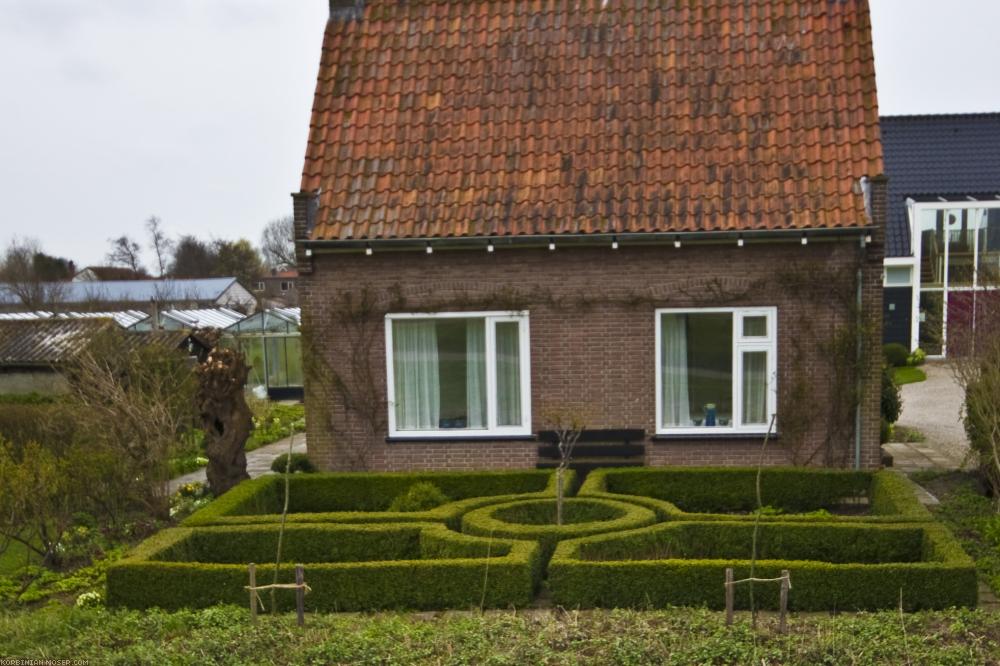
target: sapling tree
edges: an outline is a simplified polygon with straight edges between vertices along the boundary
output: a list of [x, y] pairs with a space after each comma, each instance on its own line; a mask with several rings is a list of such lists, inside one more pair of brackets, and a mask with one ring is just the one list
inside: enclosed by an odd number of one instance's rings
[[552, 407], [543, 411], [543, 423], [555, 433], [557, 450], [559, 454], [559, 461], [556, 470], [557, 491], [556, 498], [556, 525], [563, 525], [564, 497], [565, 493], [564, 482], [565, 472], [569, 467], [574, 449], [586, 427], [588, 419], [584, 410], [567, 407]]

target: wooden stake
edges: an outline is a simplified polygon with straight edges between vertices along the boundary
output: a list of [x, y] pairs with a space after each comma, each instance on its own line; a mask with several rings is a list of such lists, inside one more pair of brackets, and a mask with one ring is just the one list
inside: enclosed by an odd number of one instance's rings
[[790, 582], [788, 570], [781, 570], [782, 577], [780, 585], [780, 604], [779, 627], [780, 634], [787, 634], [787, 621], [786, 616], [787, 612], [789, 584]]
[[304, 626], [304, 596], [305, 592], [304, 587], [304, 566], [298, 563], [295, 568], [295, 581], [297, 586], [296, 591], [296, 602], [298, 626]]
[[732, 568], [725, 568], [725, 593], [726, 615], [726, 622], [727, 626], [732, 626], [734, 618], [734, 587], [733, 583], [734, 577]]
[[257, 595], [256, 586], [256, 568], [254, 563], [250, 563], [248, 566], [249, 574], [249, 592], [250, 614], [253, 625], [257, 623], [257, 606], [256, 599]]

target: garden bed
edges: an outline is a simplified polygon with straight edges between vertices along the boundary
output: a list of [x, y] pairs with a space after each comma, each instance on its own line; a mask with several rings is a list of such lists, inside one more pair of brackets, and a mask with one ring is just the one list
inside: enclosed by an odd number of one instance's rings
[[543, 564], [547, 562], [559, 541], [590, 535], [633, 529], [655, 523], [657, 519], [653, 510], [633, 504], [603, 499], [577, 499], [569, 498], [565, 500], [563, 525], [557, 525], [555, 521], [556, 508], [554, 499], [530, 500], [491, 505], [468, 512], [462, 519], [462, 531], [468, 534], [537, 541], [540, 545]]
[[[793, 584], [788, 603], [793, 610], [873, 610], [902, 606], [906, 610], [933, 609], [977, 605], [977, 584], [974, 564], [946, 529], [936, 524], [875, 525], [772, 523], [761, 525], [759, 551], [754, 576], [773, 579], [788, 569]], [[702, 523], [669, 522], [629, 532], [594, 536], [559, 543], [548, 567], [548, 581], [554, 602], [565, 607], [665, 607], [674, 605], [724, 608], [725, 597], [723, 584], [726, 567], [733, 567], [737, 580], [750, 576], [752, 525], [747, 522], [714, 522]], [[760, 582], [754, 587], [757, 608], [777, 608], [779, 586]], [[736, 607], [749, 607], [748, 585], [737, 586]]]
[[[555, 472], [543, 470], [471, 472], [295, 474], [290, 480], [290, 501], [288, 523], [328, 523], [442, 522], [458, 530], [463, 513], [485, 505], [516, 499], [554, 497], [556, 490]], [[284, 478], [270, 475], [242, 483], [184, 521], [184, 526], [227, 525], [273, 523], [279, 521], [284, 495]], [[431, 483], [452, 501], [424, 511], [389, 511], [392, 501], [419, 483]], [[572, 486], [573, 473], [567, 471], [566, 486]]]
[[[306, 581], [312, 590], [306, 600], [310, 611], [358, 611], [390, 608], [429, 609], [524, 606], [531, 602], [540, 575], [538, 549], [535, 543], [496, 539], [482, 539], [454, 533], [439, 525], [410, 523], [374, 525], [291, 525], [286, 527], [279, 582], [293, 582], [294, 563], [304, 564]], [[171, 529], [154, 536], [107, 571], [107, 601], [110, 606], [175, 609], [229, 603], [248, 604], [248, 563], [258, 562], [258, 583], [271, 582], [279, 526], [250, 525], [233, 527]], [[294, 595], [286, 590], [277, 593], [280, 608], [294, 608]]]
[[[932, 520], [930, 513], [920, 504], [909, 481], [896, 473], [885, 471], [875, 472], [793, 468], [768, 468], [762, 471], [761, 481], [763, 520], [787, 522], [809, 521], [824, 522], [843, 520], [854, 522], [924, 522]], [[641, 504], [655, 511], [661, 520], [753, 520], [756, 507], [756, 470], [751, 468], [632, 468], [596, 470], [590, 473], [577, 494], [581, 497], [597, 497]]]

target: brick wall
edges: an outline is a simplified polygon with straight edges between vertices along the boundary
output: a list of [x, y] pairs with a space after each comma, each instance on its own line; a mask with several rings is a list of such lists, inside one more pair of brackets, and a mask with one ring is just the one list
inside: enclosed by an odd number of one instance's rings
[[[863, 250], [857, 236], [835, 241], [749, 243], [741, 249], [733, 243], [628, 247], [561, 247], [553, 252], [546, 249], [436, 250], [431, 256], [422, 252], [314, 253], [311, 272], [302, 270], [299, 282], [304, 328], [312, 342], [304, 346], [305, 360], [318, 374], [331, 367], [344, 374], [354, 371], [347, 341], [353, 334], [339, 323], [335, 294], [366, 287], [385, 301], [399, 288], [412, 308], [453, 298], [460, 300], [509, 288], [536, 296], [529, 308], [533, 432], [544, 428], [539, 421], [540, 406], [552, 400], [590, 410], [594, 428], [642, 428], [651, 436], [655, 433], [655, 372], [654, 311], [656, 307], [775, 306], [778, 310], [778, 388], [792, 376], [792, 342], [809, 326], [828, 332], [850, 320], [848, 309], [834, 299], [798, 296], [776, 286], [772, 278], [777, 268], [793, 266], [805, 272], [836, 269], [850, 278], [829, 288], [852, 291], [859, 258], [864, 272], [864, 311], [881, 322], [881, 236]], [[386, 429], [373, 433], [344, 406], [330, 382], [306, 379], [309, 455], [324, 469], [473, 469], [534, 466], [536, 443], [531, 441], [386, 443]], [[761, 439], [744, 440], [694, 440], [646, 441], [648, 465], [749, 465], [756, 462]], [[821, 416], [829, 400], [828, 358], [812, 344], [805, 347], [795, 364], [816, 381], [808, 404], [778, 404], [778, 422], [790, 410], [808, 410]], [[801, 456], [820, 450], [813, 463], [822, 462], [826, 431], [819, 416], [795, 440], [783, 435], [769, 447], [767, 464], [790, 464], [795, 451]], [[868, 469], [879, 465], [877, 371], [867, 377], [862, 423], [862, 465]], [[380, 321], [365, 332], [371, 336], [371, 364], [378, 393], [385, 395], [384, 327]], [[873, 365], [880, 359], [877, 334], [871, 342]], [[853, 454], [852, 434], [837, 443]], [[572, 307], [583, 296], [592, 302]], [[764, 279], [769, 286], [750, 288]]]

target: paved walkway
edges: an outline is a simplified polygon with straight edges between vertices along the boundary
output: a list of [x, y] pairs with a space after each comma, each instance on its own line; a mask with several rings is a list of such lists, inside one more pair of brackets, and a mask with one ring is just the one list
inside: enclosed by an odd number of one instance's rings
[[[256, 478], [260, 476], [272, 473], [270, 467], [273, 460], [280, 455], [288, 452], [289, 437], [247, 453], [247, 471], [251, 478]], [[204, 468], [196, 471], [171, 480], [169, 485], [171, 494], [182, 485], [188, 483], [206, 483], [206, 473]], [[306, 438], [304, 433], [295, 434], [293, 452], [306, 453]]]
[[883, 445], [883, 449], [893, 457], [895, 468], [905, 473], [925, 469], [954, 469], [963, 467], [968, 450], [968, 444], [960, 415], [963, 400], [962, 391], [956, 382], [946, 362], [928, 362], [923, 368], [927, 375], [927, 381], [904, 385], [901, 389], [904, 407], [897, 425], [917, 430], [925, 436], [925, 441], [912, 443], [890, 443]]

